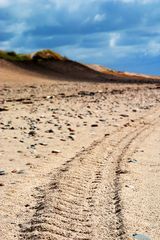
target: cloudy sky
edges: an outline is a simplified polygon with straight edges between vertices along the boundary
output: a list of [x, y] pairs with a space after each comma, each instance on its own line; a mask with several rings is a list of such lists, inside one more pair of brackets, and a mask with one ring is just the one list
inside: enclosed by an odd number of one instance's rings
[[87, 63], [95, 63], [119, 70], [126, 71], [141, 72], [160, 75], [160, 0], [0, 0], [0, 49], [11, 50], [15, 50], [19, 52], [31, 52], [40, 49], [49, 48], [59, 52], [67, 57]]

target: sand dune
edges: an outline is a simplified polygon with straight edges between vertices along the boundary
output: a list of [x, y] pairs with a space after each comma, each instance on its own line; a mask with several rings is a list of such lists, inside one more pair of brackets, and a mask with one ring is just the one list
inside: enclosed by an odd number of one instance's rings
[[159, 174], [160, 170], [159, 160], [160, 152], [159, 146], [160, 140], [160, 89], [159, 80], [148, 76], [131, 76], [98, 66], [88, 66], [68, 60], [64, 61], [19, 61], [8, 61], [0, 59], [0, 66], [0, 198], [0, 240], [81, 240], [124, 240], [147, 239], [160, 240], [160, 178]]
[[26, 84], [30, 82], [30, 80], [39, 82], [39, 78], [44, 81], [44, 79], [49, 80], [63, 80], [74, 81], [95, 82], [126, 83], [139, 83], [143, 84], [148, 83], [159, 83], [160, 79], [159, 77], [144, 75], [140, 75], [131, 73], [119, 72], [109, 69], [103, 67], [95, 64], [93, 65], [87, 65], [83, 64], [73, 61], [67, 59], [66, 61], [48, 60], [46, 59], [42, 61], [7, 61], [3, 59], [0, 59], [0, 84], [5, 82], [7, 85], [7, 81], [14, 84], [16, 80], [18, 84], [22, 84], [22, 79]]

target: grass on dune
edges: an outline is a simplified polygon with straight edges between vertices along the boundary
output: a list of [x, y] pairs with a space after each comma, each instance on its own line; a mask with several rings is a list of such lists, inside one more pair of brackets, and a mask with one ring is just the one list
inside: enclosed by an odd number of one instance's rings
[[10, 61], [16, 61], [20, 62], [25, 61], [43, 61], [47, 60], [64, 61], [69, 60], [65, 57], [64, 57], [57, 53], [51, 50], [47, 49], [48, 50], [44, 50], [38, 51], [32, 54], [17, 54], [16, 52], [12, 51], [4, 51], [0, 50], [0, 59], [2, 59]]
[[46, 49], [48, 50], [42, 50], [37, 52], [33, 54], [32, 59], [35, 60], [43, 60], [41, 61], [46, 60], [52, 60], [61, 61], [65, 61], [66, 59], [66, 58], [57, 53], [52, 51], [53, 50]]
[[30, 56], [26, 54], [18, 54], [13, 51], [1, 51], [0, 49], [0, 59], [2, 59], [12, 61], [27, 61], [31, 60]]

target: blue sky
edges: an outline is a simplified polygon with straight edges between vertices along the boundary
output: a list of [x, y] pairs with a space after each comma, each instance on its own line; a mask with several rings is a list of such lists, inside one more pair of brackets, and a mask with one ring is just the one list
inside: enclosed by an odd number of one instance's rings
[[0, 0], [0, 49], [13, 50], [20, 52], [31, 52], [39, 49], [50, 48], [72, 59], [87, 63], [95, 63], [119, 70], [126, 71], [139, 72], [153, 74], [160, 74], [160, 0]]

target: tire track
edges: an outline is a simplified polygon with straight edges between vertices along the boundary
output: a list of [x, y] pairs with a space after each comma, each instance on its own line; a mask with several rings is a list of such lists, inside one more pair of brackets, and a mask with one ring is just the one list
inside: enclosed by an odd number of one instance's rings
[[[144, 125], [143, 127], [139, 126], [136, 130], [129, 134], [128, 134], [124, 140], [124, 145], [121, 150], [121, 145], [123, 145], [123, 141], [118, 145], [118, 149], [122, 152], [117, 157], [117, 164], [115, 174], [116, 172], [116, 176], [114, 180], [115, 196], [114, 201], [115, 199], [115, 212], [117, 219], [117, 240], [119, 239], [122, 240], [127, 238], [125, 228], [123, 221], [123, 212], [122, 214], [123, 209], [123, 205], [121, 199], [121, 174], [125, 174], [128, 173], [127, 170], [122, 169], [123, 160], [127, 158], [127, 156], [131, 156], [131, 154], [139, 143], [145, 139], [153, 130], [155, 125], [159, 122], [157, 119], [157, 115], [153, 120], [151, 124]], [[133, 147], [134, 144], [134, 148], [130, 148]]]
[[[64, 165], [53, 178], [49, 187], [43, 192], [41, 190], [42, 195], [37, 197], [38, 202], [36, 212], [32, 219], [30, 225], [32, 226], [25, 228], [24, 233], [22, 229], [21, 238], [24, 239], [90, 239], [91, 232], [90, 213], [90, 208], [89, 210], [91, 204], [87, 194], [91, 185], [93, 185], [96, 190], [96, 183], [95, 179], [99, 179], [97, 171], [101, 164], [101, 160], [98, 160], [89, 155], [93, 150], [96, 154], [95, 148], [101, 144], [102, 139], [100, 142], [95, 142], [86, 150], [82, 153], [77, 155], [75, 158], [71, 159], [66, 163]], [[47, 238], [50, 234], [53, 236]], [[40, 234], [35, 233], [38, 231]], [[87, 156], [87, 160], [85, 159]]]
[[[89, 148], [79, 153], [73, 158], [69, 159], [57, 172], [52, 178], [49, 186], [37, 190], [39, 194], [36, 196], [37, 202], [36, 210], [30, 222], [21, 227], [20, 239], [30, 239], [35, 240], [48, 239], [61, 240], [72, 239], [76, 240], [107, 239], [115, 239], [120, 240], [125, 239], [125, 227], [123, 223], [122, 205], [121, 201], [120, 192], [121, 188], [120, 183], [120, 175], [123, 173], [121, 169], [121, 163], [123, 158], [133, 141], [136, 141], [139, 135], [149, 127], [137, 122], [135, 126], [121, 129], [113, 134], [109, 138], [105, 136], [99, 141], [94, 141]], [[110, 146], [110, 141], [115, 139], [119, 139], [109, 152], [106, 146]]]
[[[122, 132], [117, 134], [117, 138], [121, 139], [115, 145], [112, 151], [108, 154], [106, 158], [107, 162], [104, 166], [108, 166], [108, 163], [112, 161], [115, 163], [117, 163], [115, 167], [114, 172], [110, 173], [110, 178], [107, 174], [106, 178], [106, 167], [102, 171], [102, 180], [97, 190], [96, 196], [94, 196], [94, 203], [99, 202], [95, 207], [94, 211], [93, 218], [95, 218], [94, 222], [96, 222], [96, 228], [94, 225], [94, 230], [93, 239], [116, 239], [118, 240], [127, 239], [125, 228], [123, 221], [123, 216], [122, 212], [123, 206], [121, 200], [121, 186], [120, 182], [121, 174], [127, 173], [127, 171], [122, 170], [121, 166], [123, 159], [126, 155], [132, 144], [139, 143], [138, 140], [142, 141], [146, 136], [141, 139], [141, 135], [144, 135], [144, 132], [147, 131], [147, 136], [149, 131], [150, 133], [158, 121], [157, 119], [156, 112], [152, 115], [151, 124], [147, 123], [142, 123], [140, 122], [126, 134], [123, 128]], [[112, 195], [112, 201], [109, 200]], [[97, 200], [101, 197], [101, 201]], [[111, 180], [109, 179], [113, 179], [113, 183]]]

